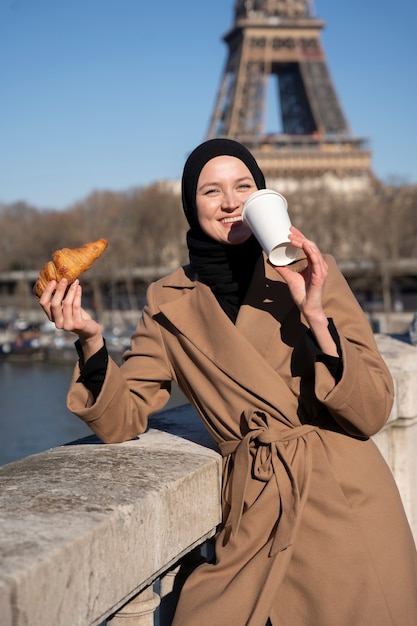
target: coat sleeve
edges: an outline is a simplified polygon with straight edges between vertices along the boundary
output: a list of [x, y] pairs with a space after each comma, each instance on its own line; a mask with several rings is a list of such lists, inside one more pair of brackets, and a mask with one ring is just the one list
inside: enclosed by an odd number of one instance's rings
[[371, 327], [365, 315], [332, 257], [326, 256], [329, 272], [324, 295], [324, 307], [327, 317], [331, 317], [339, 334], [343, 361], [343, 374], [337, 385], [324, 363], [316, 362], [315, 392], [317, 397], [327, 408], [333, 417], [346, 431], [355, 436], [370, 437], [380, 430], [388, 419], [392, 408], [394, 393], [392, 377], [377, 347]]
[[152, 305], [154, 286], [148, 288], [148, 302], [144, 309], [142, 317], [132, 337], [130, 350], [125, 353], [120, 369], [110, 357], [105, 379], [97, 400], [93, 404], [91, 394], [82, 383], [76, 382], [79, 375], [78, 364], [75, 368], [67, 399], [67, 407], [85, 422], [104, 443], [114, 443], [132, 439], [146, 430], [149, 416], [162, 408], [169, 399], [173, 377], [170, 364], [166, 354], [160, 327], [154, 317], [158, 309]]

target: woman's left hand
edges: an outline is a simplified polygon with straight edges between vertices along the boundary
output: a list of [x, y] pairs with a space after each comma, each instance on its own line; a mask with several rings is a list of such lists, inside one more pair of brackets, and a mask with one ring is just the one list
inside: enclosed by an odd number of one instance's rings
[[305, 253], [308, 263], [307, 267], [301, 272], [296, 272], [285, 266], [274, 266], [275, 270], [282, 276], [287, 283], [294, 301], [307, 320], [310, 321], [315, 319], [322, 318], [324, 314], [322, 302], [324, 285], [328, 274], [328, 266], [323, 256], [315, 243], [307, 238], [296, 228], [292, 226], [289, 238], [293, 246], [300, 249]]

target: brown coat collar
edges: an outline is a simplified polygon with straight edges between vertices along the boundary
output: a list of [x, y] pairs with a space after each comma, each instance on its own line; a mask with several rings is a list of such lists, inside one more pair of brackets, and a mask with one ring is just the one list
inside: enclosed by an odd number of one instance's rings
[[[299, 320], [299, 315], [285, 282], [263, 257], [257, 263], [248, 292], [239, 312], [235, 326], [225, 315], [208, 287], [193, 279], [188, 269], [179, 269], [160, 282], [164, 290], [169, 290], [159, 308], [162, 313], [177, 329], [185, 337], [219, 367], [235, 379], [239, 380], [248, 361], [243, 355], [249, 356], [251, 377], [258, 370], [265, 378], [265, 362], [272, 358], [271, 348], [276, 345], [275, 339], [289, 313], [293, 311]], [[241, 362], [235, 362], [238, 354], [242, 355]], [[270, 374], [276, 377], [276, 372], [271, 370]]]

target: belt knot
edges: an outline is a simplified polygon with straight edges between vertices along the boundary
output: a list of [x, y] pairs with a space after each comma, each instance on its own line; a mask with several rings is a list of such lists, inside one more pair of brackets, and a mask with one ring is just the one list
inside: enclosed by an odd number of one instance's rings
[[243, 414], [244, 435], [242, 439], [230, 440], [219, 444], [223, 457], [234, 453], [234, 462], [231, 497], [231, 508], [229, 522], [233, 536], [238, 532], [243, 512], [246, 488], [251, 472], [255, 479], [266, 482], [275, 477], [278, 494], [278, 505], [277, 522], [270, 554], [274, 555], [292, 544], [300, 512], [305, 499], [311, 473], [311, 456], [306, 438], [306, 453], [296, 455], [298, 463], [302, 464], [303, 483], [300, 488], [295, 477], [292, 466], [295, 460], [286, 458], [286, 449], [289, 441], [299, 438], [303, 438], [309, 433], [317, 429], [311, 425], [292, 426], [283, 424], [264, 411], [250, 411]]

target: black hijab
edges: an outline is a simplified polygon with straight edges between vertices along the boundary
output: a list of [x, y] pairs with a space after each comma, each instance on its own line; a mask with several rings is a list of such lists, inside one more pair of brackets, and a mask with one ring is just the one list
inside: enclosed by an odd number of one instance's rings
[[197, 275], [199, 281], [209, 286], [225, 313], [235, 322], [242, 301], [246, 293], [257, 260], [261, 254], [261, 248], [254, 236], [250, 236], [244, 243], [235, 245], [220, 243], [208, 236], [200, 227], [197, 214], [196, 197], [198, 178], [205, 164], [213, 158], [226, 155], [238, 158], [247, 166], [253, 177], [258, 190], [266, 187], [264, 176], [252, 154], [241, 144], [233, 140], [220, 138], [206, 141], [196, 148], [189, 156], [184, 167], [182, 179], [182, 200], [184, 212], [190, 227], [187, 236], [187, 244], [189, 252], [190, 263]]

